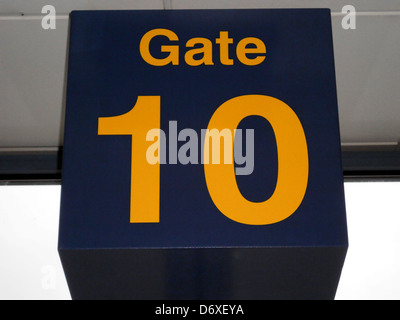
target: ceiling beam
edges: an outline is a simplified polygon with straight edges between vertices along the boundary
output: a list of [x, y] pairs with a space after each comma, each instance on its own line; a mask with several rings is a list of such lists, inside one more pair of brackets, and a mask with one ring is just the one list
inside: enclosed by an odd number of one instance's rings
[[[29, 150], [14, 150], [0, 151], [0, 185], [17, 184], [60, 184], [62, 176], [62, 148], [43, 148], [45, 149]], [[343, 176], [346, 181], [374, 180], [372, 181], [400, 180], [400, 150], [395, 151], [342, 151]]]

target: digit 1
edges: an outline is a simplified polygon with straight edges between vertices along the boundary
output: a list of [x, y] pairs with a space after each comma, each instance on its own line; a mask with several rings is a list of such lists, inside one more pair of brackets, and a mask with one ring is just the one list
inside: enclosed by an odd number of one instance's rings
[[[243, 224], [256, 225], [265, 225], [279, 222], [291, 216], [300, 205], [304, 197], [308, 183], [309, 165], [307, 144], [305, 134], [299, 119], [293, 110], [283, 102], [275, 98], [261, 95], [245, 95], [228, 100], [215, 111], [209, 123], [207, 132], [216, 129], [220, 131], [228, 129], [234, 132], [240, 121], [246, 117], [254, 115], [260, 116], [269, 121], [275, 134], [278, 154], [278, 175], [276, 189], [271, 197], [263, 202], [251, 202], [243, 197], [237, 185], [234, 166], [234, 161], [225, 161], [221, 159], [218, 164], [210, 163], [204, 159], [204, 166], [206, 182], [211, 198], [218, 209], [230, 219]], [[209, 139], [206, 133], [205, 142]], [[204, 153], [210, 158], [208, 151]]]
[[129, 112], [122, 115], [111, 117], [100, 117], [98, 120], [98, 135], [131, 135], [132, 139], [131, 149], [131, 188], [130, 211], [130, 223], [158, 223], [160, 219], [159, 211], [160, 183], [160, 161], [154, 164], [150, 164], [146, 158], [146, 151], [148, 147], [146, 136], [149, 131], [156, 129], [160, 130], [160, 96], [139, 96], [135, 105]]

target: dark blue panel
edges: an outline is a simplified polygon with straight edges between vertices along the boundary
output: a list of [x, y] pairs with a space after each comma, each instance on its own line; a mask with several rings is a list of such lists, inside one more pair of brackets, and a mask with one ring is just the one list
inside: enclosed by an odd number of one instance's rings
[[[71, 16], [71, 29], [63, 168], [62, 197], [59, 244], [60, 249], [90, 248], [238, 247], [283, 246], [346, 246], [347, 242], [334, 63], [330, 11], [323, 9], [309, 10], [126, 11], [103, 11], [73, 12]], [[160, 207], [160, 224], [129, 224], [131, 138], [127, 136], [101, 136], [97, 134], [99, 117], [108, 117], [124, 114], [134, 106], [138, 96], [155, 95], [161, 97], [161, 127], [167, 134], [169, 121], [177, 121], [178, 129], [191, 128], [198, 132], [206, 128], [213, 113], [224, 102], [235, 97], [250, 94], [266, 95], [280, 99], [292, 108], [302, 123], [307, 140], [309, 156], [309, 180], [305, 198], [296, 212], [286, 220], [272, 225], [254, 226], [237, 223], [222, 215], [212, 201], [206, 187], [203, 165], [161, 164]], [[144, 62], [139, 53], [139, 43], [144, 33], [156, 28], [166, 28], [178, 34], [181, 50], [190, 38], [203, 37], [214, 41], [213, 59], [216, 65], [193, 67], [185, 65], [182, 52], [179, 66], [154, 67]], [[278, 168], [276, 144], [271, 126], [265, 119], [250, 117], [240, 124], [241, 128], [254, 128], [256, 133], [255, 144], [255, 168], [252, 175], [237, 177], [239, 189], [250, 201], [263, 201], [274, 193]], [[267, 48], [266, 61], [256, 66], [243, 65], [236, 59], [233, 45], [229, 54], [234, 60], [234, 66], [221, 65], [215, 40], [221, 31], [228, 31], [235, 44], [244, 37], [256, 37], [263, 40]], [[163, 39], [158, 39], [150, 49], [155, 52]]]

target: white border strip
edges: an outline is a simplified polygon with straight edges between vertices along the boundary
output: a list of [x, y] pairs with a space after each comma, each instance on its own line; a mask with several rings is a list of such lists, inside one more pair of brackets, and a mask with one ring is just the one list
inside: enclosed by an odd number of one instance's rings
[[[366, 17], [371, 16], [371, 17], [378, 16], [400, 16], [400, 11], [388, 11], [366, 12], [362, 12], [356, 11], [356, 15], [357, 17], [364, 16]], [[345, 16], [349, 13], [336, 12], [332, 12], [331, 15], [333, 17], [340, 17]]]
[[[35, 14], [36, 15], [31, 14], [23, 15], [25, 14], [22, 14], [18, 15], [0, 15], [0, 21], [21, 21], [38, 20], [42, 20], [45, 15]], [[69, 15], [56, 15], [56, 19], [61, 20], [67, 20], [69, 19]]]
[[0, 147], [0, 153], [20, 153], [41, 152], [55, 152], [59, 151], [59, 147]]
[[[20, 13], [22, 14], [0, 14], [0, 21], [8, 21], [29, 20], [40, 20], [45, 16], [42, 14], [26, 14]], [[357, 11], [356, 14], [357, 17], [368, 17], [389, 16], [400, 16], [400, 11], [391, 11], [363, 12]], [[69, 20], [69, 14], [57, 14], [55, 19], [62, 20]], [[169, 10], [173, 8], [169, 0], [164, 0], [164, 10]], [[349, 13], [336, 12], [332, 12], [331, 15], [333, 17], [342, 17], [347, 15]]]
[[342, 141], [341, 146], [346, 147], [394, 147], [398, 146], [398, 143], [396, 142], [343, 142]]

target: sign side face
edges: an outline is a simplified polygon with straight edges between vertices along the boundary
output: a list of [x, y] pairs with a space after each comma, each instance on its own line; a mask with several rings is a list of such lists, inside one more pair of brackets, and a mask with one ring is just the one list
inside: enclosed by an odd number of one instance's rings
[[261, 247], [288, 246], [347, 246], [347, 238], [330, 11], [325, 9], [285, 10], [118, 11], [102, 11], [72, 12], [71, 17], [70, 44], [59, 244], [60, 249], [93, 248]]

